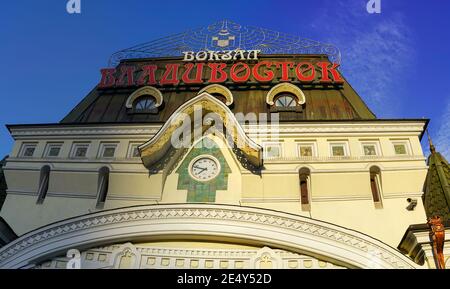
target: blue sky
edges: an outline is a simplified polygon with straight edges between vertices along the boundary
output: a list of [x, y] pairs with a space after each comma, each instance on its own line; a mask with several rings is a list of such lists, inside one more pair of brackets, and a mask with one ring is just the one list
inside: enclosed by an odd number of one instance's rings
[[381, 0], [382, 14], [368, 14], [365, 8], [368, 0], [321, 0], [198, 1], [96, 0], [81, 0], [83, 12], [79, 15], [69, 15], [65, 8], [68, 0], [21, 0], [17, 1], [4, 1], [0, 7], [0, 54], [2, 65], [0, 71], [0, 156], [8, 154], [12, 146], [12, 139], [3, 124], [50, 123], [59, 122], [99, 81], [99, 69], [107, 66], [110, 55], [121, 49], [193, 28], [202, 27], [225, 18], [244, 25], [257, 26], [334, 44], [340, 48], [342, 55], [342, 72], [379, 118], [431, 118], [430, 132], [439, 150], [450, 160], [450, 90], [447, 85], [450, 80], [450, 1], [427, 1]]

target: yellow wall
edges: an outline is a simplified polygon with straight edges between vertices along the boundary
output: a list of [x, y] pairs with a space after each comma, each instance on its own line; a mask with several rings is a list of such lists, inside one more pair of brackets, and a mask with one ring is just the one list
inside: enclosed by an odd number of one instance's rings
[[[394, 247], [398, 244], [407, 227], [412, 224], [425, 223], [425, 214], [420, 198], [427, 170], [417, 131], [408, 132], [382, 131], [377, 133], [357, 132], [352, 133], [280, 134], [283, 154], [280, 158], [264, 160], [264, 169], [259, 176], [244, 169], [230, 149], [222, 148], [222, 152], [231, 170], [228, 179], [228, 189], [217, 192], [216, 203], [257, 207], [280, 211], [314, 218], [346, 227], [368, 234]], [[84, 161], [68, 159], [72, 142], [80, 139], [68, 136], [60, 141], [64, 142], [61, 159], [55, 160], [41, 158], [47, 141], [37, 138], [39, 155], [33, 160], [18, 158], [22, 142], [31, 140], [17, 139], [5, 171], [9, 191], [4, 207], [0, 213], [19, 235], [52, 222], [96, 211], [98, 169], [106, 165], [111, 168], [110, 188], [104, 209], [147, 204], [176, 203], [186, 203], [187, 191], [177, 189], [178, 175], [175, 168], [166, 178], [162, 172], [150, 175], [139, 159], [127, 159], [129, 142], [144, 143], [146, 138], [138, 138], [134, 135], [117, 137], [113, 135], [101, 139], [89, 138], [91, 145], [89, 157]], [[311, 205], [309, 209], [301, 206], [298, 171], [302, 166], [311, 170]], [[369, 181], [369, 168], [374, 165], [381, 168], [381, 184], [382, 206], [374, 206]], [[51, 164], [52, 169], [48, 194], [43, 204], [36, 204], [40, 170], [44, 164]], [[97, 158], [100, 142], [113, 141], [119, 144], [116, 159], [104, 160]], [[344, 142], [348, 144], [349, 156], [343, 159], [330, 157], [330, 142]], [[316, 156], [307, 160], [299, 158], [297, 149], [300, 142], [315, 143]], [[381, 156], [372, 158], [362, 156], [361, 142], [378, 142]], [[391, 143], [398, 140], [407, 141], [410, 147], [410, 156], [396, 157]], [[418, 205], [414, 211], [407, 211], [407, 198], [418, 199]], [[254, 138], [262, 146], [268, 139]], [[215, 138], [216, 142], [223, 144], [221, 138]]]

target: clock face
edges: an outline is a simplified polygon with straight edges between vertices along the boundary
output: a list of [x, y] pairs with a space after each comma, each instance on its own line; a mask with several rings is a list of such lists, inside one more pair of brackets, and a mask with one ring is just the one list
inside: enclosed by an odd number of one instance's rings
[[192, 161], [190, 167], [190, 172], [192, 176], [196, 179], [200, 181], [208, 181], [213, 179], [219, 175], [220, 171], [220, 166], [217, 160], [210, 156], [200, 156]]

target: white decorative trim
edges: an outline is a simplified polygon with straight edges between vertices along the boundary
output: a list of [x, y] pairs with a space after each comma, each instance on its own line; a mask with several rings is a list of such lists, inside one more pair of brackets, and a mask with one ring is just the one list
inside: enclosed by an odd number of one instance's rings
[[0, 249], [0, 268], [20, 268], [34, 264], [39, 260], [44, 260], [53, 256], [64, 255], [68, 249], [80, 247], [88, 248], [117, 242], [126, 239], [131, 241], [138, 238], [163, 239], [169, 236], [177, 236], [181, 239], [207, 237], [235, 239], [282, 247], [292, 252], [307, 252], [326, 260], [336, 260], [340, 265], [358, 268], [419, 268], [416, 264], [396, 250], [377, 240], [359, 232], [309, 218], [264, 209], [223, 205], [181, 204], [179, 205], [161, 205], [132, 207], [99, 212], [77, 217], [46, 226], [24, 235]]
[[[266, 135], [269, 137], [274, 134], [279, 134], [285, 136], [295, 136], [300, 137], [306, 134], [325, 134], [328, 136], [333, 133], [340, 134], [356, 134], [360, 136], [366, 133], [372, 138], [374, 133], [390, 134], [395, 133], [403, 133], [420, 135], [423, 131], [426, 122], [407, 122], [397, 121], [387, 122], [371, 121], [369, 120], [364, 122], [313, 122], [295, 123], [297, 124], [281, 123], [277, 126], [263, 125], [254, 125], [250, 124], [245, 126], [245, 133], [251, 137], [256, 136], [263, 137]], [[72, 126], [61, 124], [57, 126], [38, 125], [31, 127], [11, 127], [11, 134], [14, 139], [45, 136], [46, 138], [50, 137], [95, 136], [95, 137], [128, 135], [138, 136], [145, 138], [152, 136], [158, 133], [162, 126], [157, 124], [139, 125], [125, 125], [121, 124], [115, 125], [88, 125]], [[391, 134], [386, 136], [392, 137]]]
[[98, 126], [94, 125], [86, 126], [76, 126], [74, 127], [61, 124], [57, 126], [50, 127], [46, 126], [38, 126], [30, 128], [29, 127], [15, 128], [11, 128], [11, 134], [14, 139], [23, 137], [54, 136], [95, 136], [126, 135], [136, 135], [144, 138], [147, 136], [156, 134], [162, 126], [160, 125], [155, 125], [151, 124], [143, 126], [134, 126], [128, 125], [125, 127], [122, 125], [113, 125], [115, 126], [108, 125]]
[[136, 99], [140, 97], [140, 96], [147, 95], [154, 97], [156, 101], [155, 108], [156, 108], [162, 105], [163, 101], [163, 96], [161, 92], [156, 88], [151, 86], [147, 86], [140, 88], [133, 92], [128, 98], [126, 102], [126, 108], [132, 109], [131, 108], [133, 107], [133, 103]]
[[312, 201], [315, 202], [324, 202], [343, 201], [347, 201], [366, 200], [372, 200], [372, 196], [370, 195], [364, 196], [366, 195], [348, 195], [344, 196], [318, 196], [312, 197]]
[[[2, 170], [12, 169], [19, 170], [34, 170], [33, 168], [23, 167], [15, 167], [10, 164], [15, 163], [48, 163], [50, 160], [52, 164], [63, 164], [67, 163], [74, 164], [72, 163], [83, 164], [97, 164], [102, 165], [107, 163], [112, 164], [137, 164], [142, 165], [141, 159], [131, 158], [133, 159], [125, 158], [105, 158], [101, 159], [97, 158], [86, 158], [82, 159], [64, 158], [55, 159], [31, 158], [23, 159], [25, 158], [18, 158], [8, 157], [8, 163], [7, 167]], [[83, 169], [77, 169], [71, 168], [67, 169], [63, 168], [60, 168], [55, 170], [68, 171], [86, 171]], [[138, 172], [148, 172], [148, 170], [142, 170]]]
[[243, 203], [263, 203], [290, 202], [300, 202], [300, 198], [292, 198], [278, 197], [280, 198], [275, 197], [272, 197], [268, 198], [242, 198], [241, 201]]
[[[300, 134], [323, 133], [327, 134], [334, 133], [342, 134], [353, 133], [399, 133], [403, 132], [421, 134], [425, 126], [425, 122], [409, 122], [395, 121], [389, 122], [369, 121], [362, 122], [319, 122], [289, 123], [281, 123], [276, 126], [262, 126], [250, 124], [246, 126], [246, 131], [249, 135], [256, 134], [262, 137], [265, 133], [269, 135], [274, 133], [295, 135], [296, 134]], [[369, 135], [370, 137], [374, 137], [373, 135]]]
[[[300, 165], [293, 169], [286, 169], [282, 168], [280, 169], [276, 169], [272, 167], [261, 172], [262, 175], [281, 174], [297, 174], [300, 169], [304, 167], [311, 168], [311, 173], [317, 174], [324, 173], [328, 174], [331, 173], [369, 173], [368, 169], [363, 168], [363, 169], [359, 168], [349, 169], [317, 169], [313, 166], [311, 162], [308, 163], [308, 165]], [[395, 167], [382, 169], [383, 172], [393, 171], [391, 172], [408, 171], [412, 171], [416, 170], [427, 171], [427, 167], [418, 166], [416, 167]], [[266, 162], [266, 165], [274, 165], [274, 162]], [[241, 174], [246, 174], [249, 172], [244, 172]]]
[[227, 100], [226, 105], [229, 106], [232, 104], [233, 104], [234, 100], [232, 92], [226, 87], [222, 85], [218, 84], [212, 84], [205, 87], [199, 91], [198, 95], [203, 94], [201, 93], [206, 92], [210, 94], [217, 93], [222, 94], [226, 99]]
[[[151, 269], [263, 269], [260, 260], [269, 261], [272, 269], [276, 268], [283, 269], [345, 269], [345, 267], [339, 266], [333, 263], [332, 260], [325, 261], [305, 254], [300, 254], [278, 249], [273, 249], [269, 247], [244, 249], [214, 248], [158, 247], [148, 244], [134, 244], [129, 243], [122, 245], [118, 244], [114, 244], [102, 247], [94, 248], [82, 252], [81, 257], [81, 269], [109, 269], [119, 267], [120, 261], [118, 255], [128, 251], [132, 255], [140, 257], [140, 262], [130, 262], [128, 268]], [[66, 257], [57, 257], [34, 266], [29, 266], [35, 269], [50, 269], [65, 268], [68, 260]]]
[[330, 163], [353, 162], [370, 162], [369, 166], [373, 166], [372, 162], [390, 162], [413, 161], [419, 161], [426, 160], [425, 156], [418, 155], [414, 156], [376, 156], [372, 157], [366, 156], [356, 156], [334, 157], [324, 156], [316, 157], [287, 157], [273, 158], [267, 159], [265, 163], [290, 163], [319, 163], [323, 162]]
[[141, 195], [130, 195], [128, 194], [126, 195], [108, 194], [107, 199], [110, 200], [118, 200], [137, 201], [149, 201], [156, 202], [161, 201], [161, 197], [160, 196], [156, 197], [145, 197]]
[[[94, 199], [96, 199], [96, 195], [91, 194], [87, 193], [70, 193], [52, 192], [48, 192], [46, 196], [49, 197], [56, 197], [73, 198]], [[7, 194], [14, 195], [20, 195], [37, 197], [38, 196], [37, 192], [32, 191], [20, 190], [7, 190]]]
[[[152, 165], [162, 158], [169, 148], [170, 142], [170, 137], [167, 137], [167, 131], [172, 127], [182, 125], [178, 120], [188, 111], [190, 107], [195, 107], [196, 104], [212, 103], [219, 109], [221, 109], [227, 117], [230, 126], [234, 127], [236, 135], [233, 134], [233, 138], [236, 138], [238, 143], [242, 142], [245, 146], [245, 149], [253, 151], [256, 155], [252, 157], [252, 155], [247, 155], [250, 162], [258, 167], [262, 165], [262, 149], [255, 141], [248, 137], [232, 112], [225, 104], [206, 92], [205, 92], [191, 99], [178, 108], [168, 119], [156, 135], [140, 146], [141, 156], [147, 167]], [[162, 143], [161, 148], [149, 155], [145, 156], [145, 150], [160, 142]]]
[[288, 92], [296, 96], [297, 100], [297, 103], [301, 105], [305, 103], [306, 102], [306, 98], [302, 90], [297, 86], [293, 84], [285, 82], [274, 86], [268, 93], [266, 97], [266, 103], [269, 105], [274, 105], [274, 98], [279, 94], [284, 92]]
[[275, 251], [268, 247], [263, 247], [263, 248], [259, 250], [255, 256], [250, 259], [250, 263], [253, 268], [261, 268], [261, 263], [265, 261], [269, 261], [272, 265], [270, 269], [278, 269], [282, 268], [282, 259], [275, 252]]
[[118, 269], [120, 269], [120, 259], [125, 256], [130, 256], [134, 261], [134, 263], [129, 265], [131, 265], [131, 269], [135, 269], [140, 268], [141, 264], [141, 255], [134, 245], [130, 243], [126, 243], [119, 248], [113, 251], [110, 260], [110, 264], [111, 268]]
[[[423, 192], [402, 192], [400, 193], [384, 193], [383, 196], [384, 199], [389, 199], [404, 198], [408, 198], [412, 197], [421, 198], [423, 194]], [[407, 205], [406, 202], [405, 205]]]

